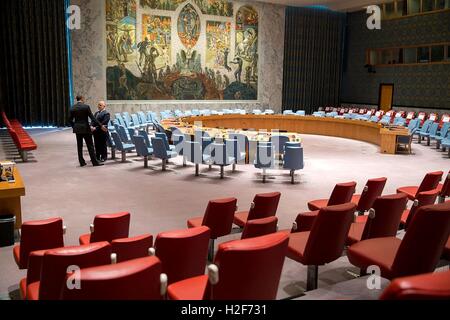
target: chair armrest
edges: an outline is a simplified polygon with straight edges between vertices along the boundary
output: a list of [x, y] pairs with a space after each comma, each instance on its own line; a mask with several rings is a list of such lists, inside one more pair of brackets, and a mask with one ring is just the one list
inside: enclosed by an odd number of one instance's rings
[[168, 278], [166, 274], [162, 273], [161, 272], [160, 279], [160, 292], [161, 296], [165, 297], [167, 292], [168, 282]]
[[207, 268], [208, 270], [208, 278], [211, 285], [216, 285], [219, 281], [219, 270], [218, 266], [214, 264], [210, 264]]
[[27, 285], [34, 282], [39, 281], [40, 281], [40, 276], [43, 259], [44, 255], [47, 250], [38, 250], [40, 251], [35, 251], [31, 252], [28, 259], [27, 280]]
[[90, 224], [90, 232], [93, 233], [94, 231], [94, 224]]

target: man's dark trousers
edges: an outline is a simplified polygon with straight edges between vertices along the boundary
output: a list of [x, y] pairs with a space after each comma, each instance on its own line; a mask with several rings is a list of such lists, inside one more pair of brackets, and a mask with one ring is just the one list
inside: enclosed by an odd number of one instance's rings
[[83, 140], [84, 140], [87, 146], [90, 157], [91, 160], [94, 165], [98, 164], [98, 162], [96, 158], [94, 147], [92, 136], [92, 134], [76, 134], [77, 142], [78, 155], [79, 161], [81, 166], [86, 165], [86, 163], [83, 157]]
[[102, 131], [103, 130], [97, 128], [94, 132], [94, 136], [95, 150], [97, 159], [100, 159], [106, 161], [107, 159], [108, 154], [107, 147], [107, 134], [109, 133]]

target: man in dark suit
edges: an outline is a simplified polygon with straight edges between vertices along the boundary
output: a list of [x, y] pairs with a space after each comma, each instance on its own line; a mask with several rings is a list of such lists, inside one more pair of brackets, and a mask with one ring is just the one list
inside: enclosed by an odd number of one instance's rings
[[93, 115], [99, 123], [91, 122], [91, 123], [95, 146], [96, 154], [97, 159], [101, 162], [107, 161], [107, 154], [108, 156], [107, 147], [108, 132], [103, 130], [102, 127], [108, 128], [107, 127], [110, 120], [110, 113], [106, 109], [106, 103], [103, 101], [99, 101], [98, 106], [98, 111]]
[[[83, 157], [83, 139], [87, 146], [89, 153], [93, 166], [98, 166], [104, 164], [98, 162], [96, 158], [92, 137], [92, 133], [89, 121], [90, 118], [93, 123], [100, 125], [93, 115], [91, 110], [89, 106], [84, 103], [84, 99], [81, 95], [76, 97], [77, 103], [70, 109], [70, 115], [68, 121], [70, 125], [73, 129], [73, 133], [76, 134], [77, 141], [78, 155], [81, 168], [86, 165], [86, 163]], [[103, 130], [107, 130], [107, 129], [103, 127]]]

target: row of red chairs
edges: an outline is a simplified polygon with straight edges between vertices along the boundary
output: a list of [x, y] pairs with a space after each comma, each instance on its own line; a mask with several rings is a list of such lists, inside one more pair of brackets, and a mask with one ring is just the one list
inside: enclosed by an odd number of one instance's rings
[[1, 112], [3, 122], [7, 128], [9, 133], [17, 148], [24, 162], [28, 161], [28, 152], [37, 149], [37, 145], [23, 127], [19, 121], [15, 119], [9, 120], [4, 111]]
[[[273, 257], [267, 252], [265, 256], [257, 255], [247, 262], [251, 274], [246, 273], [241, 270], [241, 264], [243, 252], [236, 253], [239, 259], [230, 251], [231, 257], [230, 264], [224, 263], [224, 257], [229, 257], [224, 253], [226, 244], [220, 245], [215, 261], [221, 269], [219, 280], [225, 278], [221, 272], [225, 272], [226, 283], [235, 285], [239, 283], [253, 290], [243, 291], [241, 297], [229, 287], [225, 290], [225, 283], [220, 284], [217, 280], [218, 271], [213, 265], [209, 270], [209, 277], [204, 275], [202, 269], [198, 275], [179, 282], [170, 282], [169, 291], [169, 297], [173, 299], [179, 298], [183, 299], [224, 298], [235, 299], [237, 294], [239, 298], [247, 299], [256, 297], [270, 299], [275, 297], [283, 261], [280, 257], [282, 252], [283, 234], [289, 238], [287, 250], [287, 256], [301, 263], [308, 265], [308, 272], [315, 274], [315, 284], [308, 283], [308, 289], [314, 289], [317, 285], [317, 272], [318, 266], [336, 260], [342, 253], [345, 244], [353, 246], [360, 243], [382, 237], [395, 238], [395, 233], [399, 225], [399, 218], [404, 211], [407, 195], [400, 191], [398, 195], [385, 196], [374, 199], [372, 205], [363, 205], [364, 202], [371, 202], [373, 198], [373, 193], [382, 193], [386, 178], [369, 180], [362, 194], [354, 198], [359, 204], [351, 204], [348, 199], [352, 197], [355, 187], [355, 183], [349, 183], [334, 189], [341, 190], [335, 193], [345, 195], [348, 203], [321, 207], [310, 230], [302, 232], [295, 228], [290, 235], [288, 231], [279, 232], [278, 250], [274, 250], [263, 234], [274, 232], [276, 228], [260, 231], [264, 223], [259, 223], [254, 236], [262, 236], [265, 240], [252, 238], [247, 241], [234, 243], [233, 245], [240, 244], [246, 253], [251, 255], [251, 249], [271, 248], [271, 252], [277, 252], [279, 256]], [[205, 239], [202, 252], [204, 256], [208, 238], [217, 238], [221, 227], [220, 221], [229, 221], [230, 229], [232, 222], [235, 218], [236, 200], [232, 199], [213, 200], [209, 203], [201, 224], [211, 233]], [[80, 237], [80, 243], [111, 239], [111, 230], [121, 230], [110, 223], [114, 221], [119, 225], [126, 226], [126, 232], [112, 235], [115, 237], [128, 236], [129, 214], [119, 214], [102, 227], [101, 221], [107, 218], [100, 216], [96, 218], [91, 234]], [[266, 200], [266, 205], [259, 206], [252, 204], [250, 211], [245, 213], [240, 213], [246, 220], [244, 230], [253, 218], [262, 219], [267, 219], [275, 215], [280, 196], [275, 193], [261, 197], [255, 196], [255, 203], [259, 197]], [[413, 222], [419, 218], [413, 218], [407, 233], [412, 240], [404, 242], [404, 247], [409, 248], [414, 247], [415, 233], [434, 232], [448, 238], [448, 230], [438, 231], [444, 227], [450, 225], [440, 221], [441, 228], [436, 228], [436, 224], [431, 222], [434, 229], [429, 229], [428, 218], [423, 221]], [[408, 192], [415, 188], [414, 195], [419, 194], [431, 183], [437, 185], [439, 178], [436, 183], [432, 182], [428, 176], [436, 177], [438, 174], [433, 173], [428, 175], [423, 183], [417, 187], [410, 187], [398, 189]], [[362, 211], [369, 207], [369, 218], [364, 221], [362, 229], [361, 223], [353, 222], [353, 214], [358, 208]], [[260, 265], [267, 265], [267, 260], [263, 260], [270, 256], [277, 262], [273, 268], [267, 268], [263, 275], [259, 278], [254, 274]], [[448, 194], [449, 176], [441, 187], [441, 192]], [[395, 273], [395, 277], [406, 275], [409, 271], [401, 269]], [[413, 275], [418, 269], [423, 273], [426, 268], [422, 266], [416, 268], [412, 265]], [[198, 222], [199, 218], [195, 218], [188, 221], [189, 227], [201, 228], [192, 224], [193, 220]], [[449, 213], [447, 206], [443, 209], [433, 207], [432, 211], [447, 211], [446, 217]], [[407, 251], [398, 259], [408, 259], [408, 253], [417, 249]], [[183, 263], [179, 261], [171, 272], [180, 269]], [[310, 206], [319, 205], [323, 200], [309, 202]], [[420, 216], [419, 212], [427, 207], [423, 205], [413, 217]], [[161, 258], [163, 271], [165, 263], [161, 255], [157, 253], [158, 258]], [[429, 270], [434, 261], [429, 259], [427, 267]], [[327, 204], [336, 200], [337, 196], [333, 195]], [[102, 230], [108, 229], [110, 233], [110, 239]], [[383, 276], [390, 278], [389, 271], [384, 271]], [[345, 188], [352, 190], [348, 198], [348, 192], [341, 191]], [[438, 255], [442, 253], [442, 246], [437, 245], [433, 247], [441, 250]], [[148, 245], [139, 253], [144, 256]], [[269, 278], [274, 281], [261, 281], [263, 277]], [[246, 274], [241, 279], [236, 273]], [[188, 248], [183, 247], [182, 252], [189, 252]], [[448, 260], [450, 248], [445, 251]], [[276, 202], [276, 206], [270, 205], [271, 201]], [[62, 222], [57, 228], [62, 231]], [[239, 282], [232, 282], [235, 278], [239, 278]], [[124, 239], [125, 244], [133, 241]], [[272, 207], [270, 213], [265, 209]], [[423, 231], [421, 226], [425, 226], [427, 230]], [[76, 291], [72, 291], [72, 295], [77, 295]], [[256, 260], [259, 265], [252, 265]], [[101, 235], [107, 238], [100, 239]], [[169, 274], [169, 279], [174, 277]], [[213, 231], [216, 227], [219, 231]], [[115, 267], [107, 267], [111, 270]]]

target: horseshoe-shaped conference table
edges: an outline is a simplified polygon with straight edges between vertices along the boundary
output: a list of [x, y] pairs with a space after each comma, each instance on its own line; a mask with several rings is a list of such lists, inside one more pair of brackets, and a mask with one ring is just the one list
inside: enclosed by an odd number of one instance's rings
[[[409, 136], [407, 128], [391, 127], [392, 128], [384, 127], [380, 124], [361, 120], [355, 120], [307, 116], [285, 115], [252, 115], [226, 114], [224, 115], [198, 116], [183, 118], [181, 122], [191, 126], [209, 128], [247, 130], [251, 132], [263, 130], [269, 132], [273, 130], [282, 132], [302, 134], [322, 135], [352, 139], [371, 143], [380, 146], [380, 153], [395, 154], [397, 150], [397, 138], [400, 136]], [[183, 131], [183, 124], [179, 129]]]

